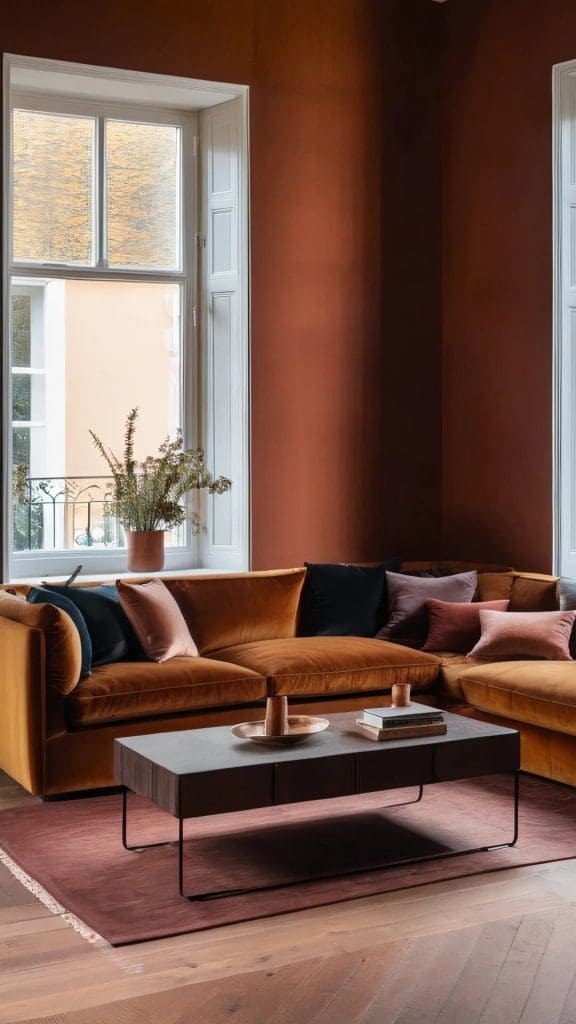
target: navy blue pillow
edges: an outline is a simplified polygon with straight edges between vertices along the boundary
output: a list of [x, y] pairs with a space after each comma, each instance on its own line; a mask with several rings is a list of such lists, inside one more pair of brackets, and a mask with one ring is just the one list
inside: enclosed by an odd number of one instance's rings
[[387, 611], [386, 571], [398, 571], [402, 562], [402, 558], [395, 558], [373, 568], [346, 564], [305, 563], [307, 570], [300, 606], [299, 636], [323, 635], [373, 637], [385, 620]]
[[84, 617], [74, 603], [61, 593], [48, 593], [46, 589], [31, 588], [27, 596], [28, 603], [52, 604], [64, 611], [70, 616], [79, 633], [81, 645], [81, 677], [91, 675], [92, 657], [92, 641]]
[[92, 587], [80, 587], [47, 585], [45, 590], [63, 597], [72, 603], [83, 619], [90, 637], [92, 649], [92, 666], [102, 665], [124, 660], [142, 660], [143, 656], [142, 651], [127, 617], [120, 605], [117, 587], [110, 585], [104, 585]]

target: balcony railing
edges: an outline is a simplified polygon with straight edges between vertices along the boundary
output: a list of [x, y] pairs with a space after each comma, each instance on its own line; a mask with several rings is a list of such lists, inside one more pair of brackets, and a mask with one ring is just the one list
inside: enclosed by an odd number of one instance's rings
[[124, 537], [122, 528], [116, 519], [106, 514], [105, 510], [112, 497], [112, 478], [103, 476], [27, 477], [15, 488], [13, 512], [13, 535], [14, 550], [58, 550], [88, 547], [112, 548], [124, 546]]
[[[31, 477], [27, 476], [15, 481], [13, 497], [13, 551], [79, 550], [88, 548], [109, 549], [125, 547], [124, 531], [117, 519], [109, 514], [108, 507], [113, 495], [113, 481], [111, 476], [85, 476]], [[182, 527], [166, 534], [166, 545], [179, 545], [184, 543]]]

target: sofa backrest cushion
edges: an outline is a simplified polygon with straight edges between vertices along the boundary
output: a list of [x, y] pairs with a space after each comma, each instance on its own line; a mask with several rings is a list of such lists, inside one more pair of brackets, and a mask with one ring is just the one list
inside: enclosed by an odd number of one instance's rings
[[479, 572], [477, 580], [477, 589], [475, 597], [475, 602], [482, 602], [500, 600], [510, 600], [515, 578], [515, 574], [511, 571], [505, 572]]
[[43, 632], [45, 640], [45, 657], [47, 681], [62, 694], [68, 694], [75, 688], [81, 676], [82, 666], [82, 656], [80, 638], [76, 627], [67, 613], [51, 604], [29, 604], [25, 598], [11, 595], [4, 591], [0, 591], [0, 614], [11, 620]]
[[554, 611], [559, 609], [558, 588], [558, 577], [535, 574], [523, 574], [519, 573], [515, 575], [510, 598], [509, 612], [532, 611]]
[[305, 568], [277, 572], [215, 577], [191, 577], [184, 579], [165, 579], [166, 585], [177, 602], [201, 654], [226, 647], [263, 640], [295, 637], [300, 595], [305, 576]]

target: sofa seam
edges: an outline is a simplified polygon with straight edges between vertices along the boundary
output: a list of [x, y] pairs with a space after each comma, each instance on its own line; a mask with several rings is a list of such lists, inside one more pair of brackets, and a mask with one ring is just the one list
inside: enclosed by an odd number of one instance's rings
[[538, 701], [554, 704], [564, 707], [570, 707], [576, 710], [576, 705], [567, 705], [565, 702], [551, 698], [543, 697], [520, 691], [507, 689], [506, 687], [494, 685], [481, 680], [476, 681], [472, 679], [472, 685], [476, 682], [498, 691], [507, 693], [513, 696], [516, 694]]
[[[187, 684], [165, 688], [157, 688], [153, 690], [133, 690], [104, 694], [97, 694], [90, 696], [80, 696], [78, 700], [84, 703], [100, 699], [109, 699], [116, 697], [139, 694], [143, 693], [151, 695], [167, 691], [165, 689], [174, 690], [186, 689], [192, 686], [203, 686], [225, 684], [229, 683], [250, 682], [254, 681], [249, 677], [243, 677], [239, 679], [230, 678], [232, 679], [207, 681], [197, 684]], [[267, 677], [261, 675], [259, 679], [265, 682]], [[70, 697], [75, 693], [71, 690]]]
[[346, 668], [313, 672], [304, 672], [280, 673], [266, 676], [267, 679], [276, 678], [288, 679], [301, 676], [306, 677], [310, 676], [323, 675], [347, 674], [385, 669], [387, 668], [393, 670], [398, 669], [415, 668], [433, 668], [437, 665], [424, 665], [420, 666], [410, 665], [389, 665], [368, 666], [364, 668]]

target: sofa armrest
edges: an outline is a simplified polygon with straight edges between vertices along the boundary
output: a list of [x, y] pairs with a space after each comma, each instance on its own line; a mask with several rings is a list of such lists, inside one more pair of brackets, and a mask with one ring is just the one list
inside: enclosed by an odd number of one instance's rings
[[33, 794], [42, 794], [44, 790], [44, 778], [46, 722], [45, 640], [42, 631], [0, 616], [0, 768]]

